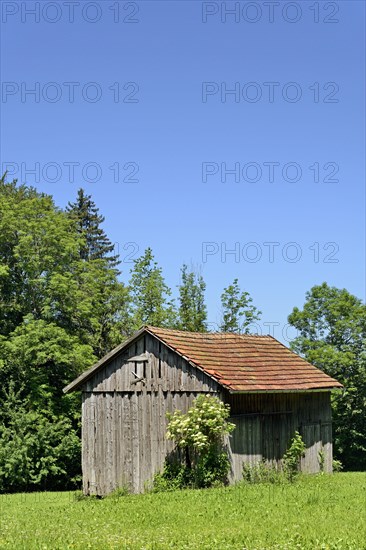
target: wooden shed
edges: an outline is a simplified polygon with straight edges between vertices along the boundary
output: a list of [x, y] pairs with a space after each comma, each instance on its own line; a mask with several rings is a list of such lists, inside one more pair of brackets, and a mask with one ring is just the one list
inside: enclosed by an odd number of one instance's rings
[[325, 470], [330, 472], [332, 468], [332, 436], [330, 394], [333, 388], [341, 388], [341, 384], [301, 358], [272, 337], [216, 333], [195, 333], [145, 326], [99, 361], [65, 388], [65, 392], [82, 390], [82, 455], [83, 489], [85, 494], [104, 495], [121, 486], [128, 486], [132, 492], [141, 492], [156, 472], [162, 468], [166, 456], [173, 448], [173, 442], [165, 439], [167, 413], [179, 409], [185, 413], [199, 393], [213, 394], [231, 406], [231, 421], [237, 425], [229, 440], [232, 482], [241, 478], [243, 462], [252, 463], [264, 459], [270, 463], [279, 463], [295, 431], [300, 430], [307, 448], [301, 469], [311, 473], [319, 471], [319, 450], [325, 453]]

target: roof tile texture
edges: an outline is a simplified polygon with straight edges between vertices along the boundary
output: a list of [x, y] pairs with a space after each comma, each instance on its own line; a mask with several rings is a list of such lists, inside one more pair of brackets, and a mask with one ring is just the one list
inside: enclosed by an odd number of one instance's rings
[[321, 389], [342, 388], [340, 383], [306, 361], [271, 336], [259, 336], [224, 333], [194, 333], [147, 326], [147, 330], [180, 354], [232, 391], [295, 391]]

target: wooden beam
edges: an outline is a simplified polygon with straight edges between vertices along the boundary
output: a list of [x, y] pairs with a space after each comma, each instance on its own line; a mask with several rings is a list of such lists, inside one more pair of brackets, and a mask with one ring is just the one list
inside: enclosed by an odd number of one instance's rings
[[134, 356], [127, 359], [126, 362], [147, 362], [149, 357], [148, 358], [148, 354], [146, 352], [139, 355]]

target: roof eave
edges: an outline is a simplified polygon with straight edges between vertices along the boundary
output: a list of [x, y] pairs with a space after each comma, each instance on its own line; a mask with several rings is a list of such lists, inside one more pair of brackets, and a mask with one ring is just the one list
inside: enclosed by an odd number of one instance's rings
[[63, 393], [69, 393], [78, 389], [84, 383], [93, 376], [96, 372], [110, 361], [119, 353], [126, 347], [130, 344], [137, 338], [146, 331], [146, 327], [142, 327], [130, 337], [116, 347], [107, 354], [91, 367], [87, 370], [65, 387], [63, 389]]
[[344, 386], [330, 386], [332, 387], [320, 388], [296, 389], [281, 389], [273, 390], [269, 389], [265, 390], [237, 390], [229, 389], [229, 394], [251, 394], [256, 393], [260, 394], [271, 393], [304, 393], [313, 392], [311, 393], [318, 392], [328, 392], [338, 390], [342, 390]]

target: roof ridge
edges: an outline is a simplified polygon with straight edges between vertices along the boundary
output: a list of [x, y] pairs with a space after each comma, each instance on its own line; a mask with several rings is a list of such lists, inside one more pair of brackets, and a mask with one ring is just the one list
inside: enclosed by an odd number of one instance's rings
[[151, 325], [145, 325], [138, 330], [145, 329], [155, 333], [155, 331], [163, 331], [175, 333], [180, 333], [185, 335], [189, 334], [190, 335], [203, 335], [224, 336], [228, 336], [244, 338], [250, 337], [251, 338], [271, 338], [278, 342], [274, 337], [269, 334], [259, 335], [261, 334], [250, 334], [230, 332], [223, 332], [203, 331], [205, 332], [192, 331], [162, 327], [158, 327]]

